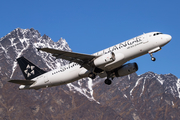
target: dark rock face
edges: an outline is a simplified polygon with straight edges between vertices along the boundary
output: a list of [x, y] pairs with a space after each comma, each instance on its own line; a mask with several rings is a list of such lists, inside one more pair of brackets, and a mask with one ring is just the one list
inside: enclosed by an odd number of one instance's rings
[[108, 119], [117, 120], [164, 120], [169, 120], [173, 119], [176, 120], [180, 119], [179, 111], [180, 107], [179, 93], [180, 83], [178, 78], [171, 74], [163, 75], [159, 75], [152, 72], [148, 72], [139, 76], [135, 73], [121, 78], [115, 78], [110, 86], [104, 84], [104, 80], [97, 77], [95, 80], [87, 78], [65, 85], [37, 90], [18, 90], [19, 85], [6, 82], [11, 78], [14, 79], [24, 79], [24, 78], [16, 61], [17, 58], [23, 55], [28, 59], [44, 70], [50, 70], [64, 65], [69, 62], [61, 59], [57, 60], [49, 54], [37, 51], [36, 47], [49, 47], [62, 50], [71, 51], [65, 39], [61, 38], [58, 42], [54, 42], [46, 35], [41, 36], [41, 34], [36, 30], [32, 29], [24, 29], [18, 28], [0, 39], [0, 119], [7, 120], [13, 119], [24, 120], [24, 119], [31, 120], [44, 120], [48, 119], [52, 120], [60, 119], [65, 120], [69, 119], [77, 120], [81, 119], [88, 120], [97, 119], [110, 120]]
[[[94, 98], [101, 103], [101, 104], [106, 105], [114, 109], [120, 115], [125, 119], [144, 120], [153, 120], [151, 119], [164, 120], [179, 119], [180, 117], [178, 113], [179, 112], [180, 112], [179, 108], [180, 102], [179, 97], [176, 95], [180, 93], [178, 93], [174, 90], [168, 92], [166, 88], [172, 87], [177, 88], [176, 84], [178, 79], [173, 75], [172, 74], [164, 75], [158, 75], [154, 73], [150, 72], [145, 73], [145, 74], [138, 76], [135, 73], [124, 77], [118, 78], [113, 81], [114, 82], [112, 86], [106, 86], [102, 83], [94, 85]], [[172, 85], [168, 87], [167, 83]]]

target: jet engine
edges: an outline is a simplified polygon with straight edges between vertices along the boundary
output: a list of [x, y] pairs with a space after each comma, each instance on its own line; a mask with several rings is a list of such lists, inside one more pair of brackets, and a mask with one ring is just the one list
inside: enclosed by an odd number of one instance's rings
[[127, 64], [126, 64], [122, 66], [121, 67], [116, 69], [115, 72], [115, 76], [118, 77], [124, 76], [135, 72], [138, 70], [138, 66], [137, 63], [129, 63]]
[[94, 62], [93, 62], [96, 67], [100, 67], [99, 66], [107, 64], [114, 61], [115, 59], [115, 54], [112, 52], [105, 54], [95, 59]]

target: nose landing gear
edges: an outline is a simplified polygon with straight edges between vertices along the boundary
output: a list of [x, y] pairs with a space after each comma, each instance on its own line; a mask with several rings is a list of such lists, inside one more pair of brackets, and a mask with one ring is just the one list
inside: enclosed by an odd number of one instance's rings
[[156, 58], [152, 57], [151, 59], [152, 61], [156, 61]]
[[156, 58], [152, 56], [154, 55], [151, 53], [149, 53], [151, 57], [152, 62], [153, 61], [156, 61]]

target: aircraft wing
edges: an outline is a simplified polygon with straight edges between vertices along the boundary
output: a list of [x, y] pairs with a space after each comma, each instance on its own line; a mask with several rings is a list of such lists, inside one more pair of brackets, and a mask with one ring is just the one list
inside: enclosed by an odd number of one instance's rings
[[88, 65], [89, 62], [95, 58], [99, 56], [84, 54], [78, 53], [65, 51], [59, 50], [48, 48], [36, 48], [39, 50], [49, 53], [51, 53], [54, 57], [63, 59], [67, 60], [71, 62], [75, 62], [79, 64], [83, 67], [88, 68], [86, 69], [90, 69], [90, 65]]

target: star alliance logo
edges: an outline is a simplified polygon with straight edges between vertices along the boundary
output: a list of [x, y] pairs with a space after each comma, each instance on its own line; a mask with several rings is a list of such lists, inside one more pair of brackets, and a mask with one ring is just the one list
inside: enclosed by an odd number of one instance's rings
[[24, 70], [24, 73], [28, 76], [26, 77], [30, 77], [30, 76], [35, 74], [34, 70], [35, 66], [31, 66], [28, 64], [26, 68], [26, 70]]

